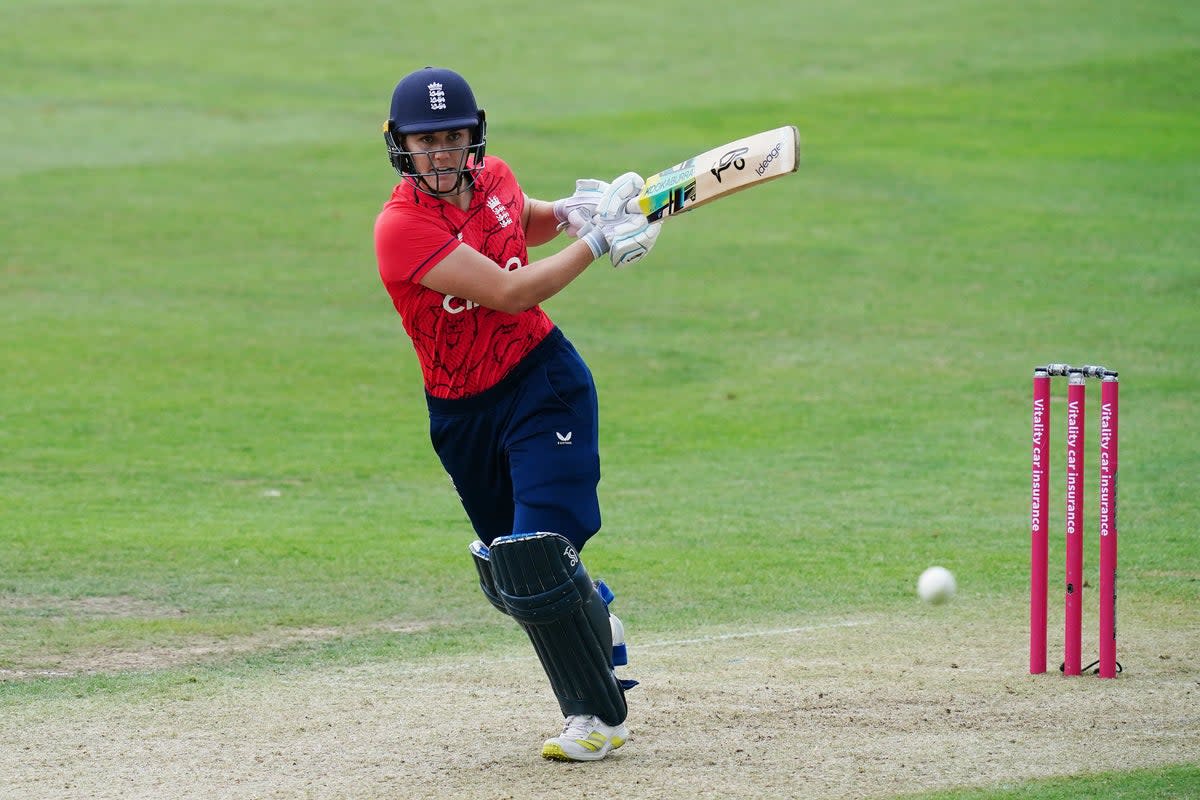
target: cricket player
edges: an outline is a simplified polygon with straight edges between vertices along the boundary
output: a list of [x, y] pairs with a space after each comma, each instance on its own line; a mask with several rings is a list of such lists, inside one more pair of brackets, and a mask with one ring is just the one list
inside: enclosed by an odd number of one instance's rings
[[[486, 598], [527, 632], [566, 718], [561, 734], [544, 741], [543, 757], [571, 761], [598, 761], [627, 741], [625, 690], [635, 683], [615, 677], [623, 646], [614, 652], [614, 632], [621, 628], [607, 608], [612, 592], [589, 578], [578, 553], [602, 525], [596, 489], [600, 478], [597, 397], [590, 368], [538, 304], [558, 293], [604, 253], [616, 267], [639, 260], [653, 248], [661, 226], [625, 209], [644, 181], [633, 172], [612, 181], [579, 180], [574, 195], [552, 202], [527, 197], [506, 162], [486, 153], [486, 120], [466, 80], [451, 69], [425, 67], [405, 76], [395, 87], [384, 132], [389, 158], [401, 178], [375, 221], [375, 240], [379, 273], [415, 349], [423, 374], [433, 447], [454, 484], [478, 540], [469, 547]], [[571, 239], [560, 251], [530, 263], [527, 249], [553, 240], [561, 230]]]

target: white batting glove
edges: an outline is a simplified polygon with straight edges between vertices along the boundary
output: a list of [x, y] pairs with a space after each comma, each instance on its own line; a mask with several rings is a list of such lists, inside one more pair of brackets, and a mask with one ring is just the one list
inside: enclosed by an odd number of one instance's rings
[[635, 172], [628, 172], [614, 179], [598, 200], [594, 214], [603, 219], [613, 220], [625, 215], [627, 203], [639, 194], [644, 185], [644, 179]]
[[609, 255], [612, 265], [616, 268], [623, 267], [638, 261], [647, 255], [656, 241], [662, 226], [661, 222], [650, 223], [640, 211], [628, 214], [615, 223], [608, 234], [610, 249]]
[[609, 252], [610, 248], [610, 243], [603, 227], [597, 223], [600, 219], [596, 217], [585, 222], [580, 229], [578, 238], [589, 246], [592, 252], [593, 260]]
[[651, 223], [640, 212], [625, 212], [614, 219], [604, 219], [597, 215], [588, 226], [581, 231], [580, 239], [588, 244], [592, 250], [594, 259], [608, 252], [613, 267], [623, 267], [642, 259], [653, 247], [661, 228], [661, 222]]
[[576, 191], [572, 196], [554, 201], [553, 212], [559, 224], [558, 229], [573, 238], [578, 238], [581, 229], [596, 212], [597, 204], [609, 188], [609, 183], [594, 179], [578, 179], [576, 183]]
[[661, 223], [650, 224], [636, 208], [634, 201], [644, 185], [644, 179], [635, 172], [628, 172], [614, 179], [598, 201], [590, 226], [581, 227], [579, 238], [590, 245], [594, 258], [609, 252], [614, 267], [622, 267], [641, 259], [648, 253], [657, 238]]

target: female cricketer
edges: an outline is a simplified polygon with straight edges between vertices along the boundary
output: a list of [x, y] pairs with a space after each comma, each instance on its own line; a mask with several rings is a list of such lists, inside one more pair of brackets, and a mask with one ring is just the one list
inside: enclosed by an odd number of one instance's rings
[[[634, 683], [616, 678], [613, 635], [620, 623], [607, 610], [611, 592], [589, 578], [578, 554], [602, 525], [596, 488], [600, 479], [597, 396], [592, 376], [580, 354], [538, 305], [566, 287], [602, 254], [618, 267], [642, 259], [654, 245], [661, 225], [625, 208], [642, 187], [641, 177], [629, 172], [610, 182], [579, 180], [574, 195], [552, 202], [527, 197], [506, 162], [486, 153], [486, 118], [465, 78], [450, 69], [426, 67], [408, 74], [395, 86], [384, 134], [390, 161], [401, 178], [375, 221], [375, 241], [379, 273], [413, 345], [423, 373], [433, 447], [455, 486], [478, 540], [470, 548], [485, 596], [527, 632], [566, 718], [561, 734], [545, 741], [541, 755], [557, 760], [594, 761], [623, 745], [628, 737], [624, 691]], [[553, 240], [561, 230], [573, 239], [559, 251], [530, 264], [527, 249]]]

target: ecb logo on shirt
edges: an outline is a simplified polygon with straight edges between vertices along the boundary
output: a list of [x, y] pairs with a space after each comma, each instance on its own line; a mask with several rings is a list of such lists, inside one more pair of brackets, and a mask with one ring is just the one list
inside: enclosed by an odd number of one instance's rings
[[501, 228], [505, 228], [512, 224], [512, 220], [503, 202], [498, 197], [492, 196], [487, 199], [487, 205], [492, 211], [496, 217]]

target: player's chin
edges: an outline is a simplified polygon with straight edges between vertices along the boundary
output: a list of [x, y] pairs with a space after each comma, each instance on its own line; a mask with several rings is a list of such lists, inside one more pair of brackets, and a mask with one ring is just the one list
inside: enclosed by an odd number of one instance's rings
[[460, 176], [458, 170], [447, 170], [445, 171], [439, 171], [430, 176], [429, 181], [432, 185], [436, 193], [441, 194], [452, 193], [458, 188]]

